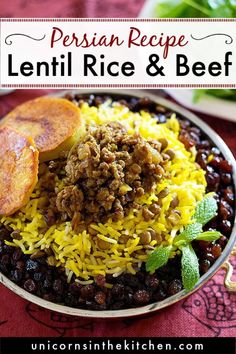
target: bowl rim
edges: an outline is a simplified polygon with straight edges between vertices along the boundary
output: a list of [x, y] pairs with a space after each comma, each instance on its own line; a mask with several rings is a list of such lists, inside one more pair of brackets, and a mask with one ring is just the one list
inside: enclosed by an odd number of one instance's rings
[[[106, 319], [133, 317], [151, 313], [171, 305], [181, 300], [195, 292], [207, 282], [221, 267], [228, 258], [236, 241], [236, 212], [235, 215], [233, 228], [227, 244], [221, 255], [210, 268], [208, 272], [203, 275], [199, 280], [194, 289], [188, 292], [184, 290], [174, 295], [169, 297], [164, 300], [140, 307], [117, 310], [102, 310], [98, 311], [75, 308], [50, 302], [28, 292], [14, 283], [1, 273], [0, 274], [0, 282], [9, 289], [19, 296], [33, 303], [49, 310], [58, 312], [67, 315], [71, 315], [80, 317], [84, 317]], [[75, 93], [83, 95], [89, 94], [102, 95], [104, 94], [112, 96], [127, 96], [140, 98], [147, 97], [156, 103], [170, 109], [191, 121], [193, 124], [201, 129], [219, 149], [225, 158], [230, 161], [233, 167], [233, 184], [236, 191], [236, 162], [232, 153], [226, 144], [216, 132], [203, 121], [194, 114], [178, 105], [162, 97], [148, 91], [138, 90], [125, 90], [119, 89], [115, 90], [107, 89], [81, 89], [79, 90], [65, 90], [48, 94], [51, 96], [63, 97], [67, 93], [73, 94]]]

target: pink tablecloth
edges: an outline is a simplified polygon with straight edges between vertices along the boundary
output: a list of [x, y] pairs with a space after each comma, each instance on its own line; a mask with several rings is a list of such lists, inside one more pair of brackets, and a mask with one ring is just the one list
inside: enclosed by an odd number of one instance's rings
[[105, 18], [112, 17], [124, 17], [128, 18], [137, 17], [138, 14], [145, 0], [61, 0], [57, 1], [47, 0], [13, 0], [9, 1], [5, 0], [1, 0], [0, 9], [0, 17], [75, 17], [101, 17]]
[[[185, 300], [173, 305], [150, 316], [124, 320], [110, 321], [92, 320], [59, 315], [43, 309], [20, 298], [4, 287], [0, 285], [0, 296], [1, 300], [0, 311], [0, 330], [1, 336], [106, 336], [236, 336], [236, 294], [228, 293], [223, 284], [224, 271], [220, 270], [218, 274], [196, 293]], [[70, 0], [66, 1], [32, 0], [2, 0], [0, 6], [0, 17], [136, 17], [144, 1], [140, 0]], [[0, 118], [18, 104], [26, 100], [46, 93], [48, 91], [38, 90], [19, 90], [7, 96], [0, 97]], [[235, 124], [203, 117], [207, 121], [220, 133], [236, 155], [236, 143], [235, 138], [236, 128]]]

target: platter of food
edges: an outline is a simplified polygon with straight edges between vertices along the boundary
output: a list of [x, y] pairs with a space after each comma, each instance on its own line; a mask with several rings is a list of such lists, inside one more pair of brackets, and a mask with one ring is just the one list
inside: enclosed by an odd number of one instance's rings
[[0, 281], [17, 294], [39, 305], [55, 311], [73, 315], [104, 318], [134, 316], [158, 310], [180, 300], [202, 286], [228, 259], [235, 243], [235, 160], [227, 146], [215, 132], [193, 114], [161, 97], [137, 90], [127, 91], [115, 90], [109, 91], [82, 90], [62, 92], [25, 102], [8, 113], [0, 122], [0, 234]]

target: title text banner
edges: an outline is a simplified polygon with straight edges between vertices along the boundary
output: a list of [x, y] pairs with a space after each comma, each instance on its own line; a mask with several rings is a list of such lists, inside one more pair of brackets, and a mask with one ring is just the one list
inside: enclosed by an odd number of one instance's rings
[[1, 71], [0, 88], [7, 88], [48, 87], [52, 88], [121, 87], [139, 88], [174, 87], [201, 87], [236, 88], [236, 19], [1, 19]]

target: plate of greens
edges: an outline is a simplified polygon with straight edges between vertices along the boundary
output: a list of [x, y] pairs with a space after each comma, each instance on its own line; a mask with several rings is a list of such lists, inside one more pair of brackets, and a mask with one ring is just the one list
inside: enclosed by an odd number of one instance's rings
[[236, 90], [222, 89], [184, 89], [176, 90], [178, 89], [166, 89], [166, 92], [181, 104], [193, 110], [204, 113], [235, 122], [236, 122]]
[[[194, 0], [162, 0], [158, 1], [148, 0], [145, 3], [139, 15], [140, 18], [148, 17], [155, 18], [236, 18], [236, 0], [202, 0], [198, 1]], [[188, 108], [232, 121], [236, 121], [236, 90], [232, 89], [202, 89], [194, 90], [186, 89], [184, 90], [167, 90], [168, 93], [177, 101]]]
[[195, 0], [161, 0], [155, 1], [151, 0], [147, 0], [144, 5], [140, 13], [139, 17], [166, 18], [228, 18], [226, 17], [232, 18], [236, 17], [236, 4], [235, 0]]

